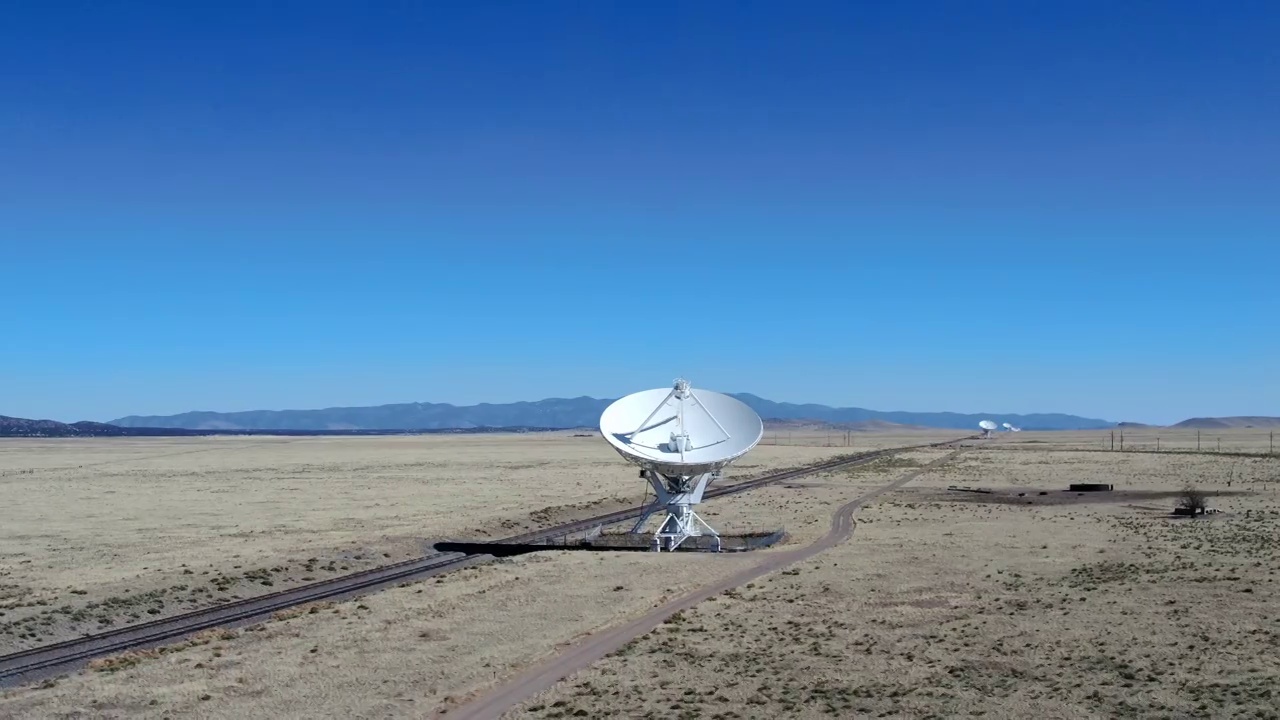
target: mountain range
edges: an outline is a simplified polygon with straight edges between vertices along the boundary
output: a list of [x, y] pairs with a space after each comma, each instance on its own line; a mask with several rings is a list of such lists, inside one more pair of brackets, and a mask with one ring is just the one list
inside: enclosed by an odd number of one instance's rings
[[400, 434], [409, 432], [438, 434], [461, 433], [532, 432], [557, 430], [561, 428], [535, 427], [501, 427], [421, 429], [410, 431], [387, 429], [362, 430], [232, 429], [193, 429], [170, 427], [125, 427], [104, 423], [87, 421], [67, 423], [44, 419], [35, 420], [0, 415], [0, 437], [65, 438], [88, 437], [162, 437], [216, 435], [287, 435], [296, 436], [319, 435], [373, 435]]
[[[309, 410], [265, 410], [234, 412], [199, 411], [165, 416], [128, 416], [111, 421], [112, 425], [130, 428], [171, 428], [224, 431], [247, 430], [270, 430], [327, 431], [465, 429], [487, 427], [572, 428], [597, 426], [601, 413], [614, 400], [587, 397], [555, 398], [531, 402], [461, 406], [441, 403], [409, 403], [362, 407], [338, 407]], [[882, 411], [811, 404], [778, 403], [750, 394], [732, 394], [767, 420], [803, 420], [834, 424], [864, 423], [874, 421], [905, 425], [952, 429], [974, 429], [981, 418], [1008, 422], [1027, 430], [1110, 428], [1114, 422], [1059, 413], [1024, 414]]]
[[1280, 428], [1280, 417], [1258, 416], [1235, 416], [1231, 417], [1203, 417], [1191, 418], [1171, 426], [1180, 429], [1221, 429], [1254, 428], [1268, 429], [1273, 428]]
[[[504, 404], [485, 404], [461, 407], [445, 404], [419, 403], [313, 410], [255, 411], [232, 413], [196, 412], [167, 416], [130, 416], [108, 423], [83, 421], [71, 423], [0, 416], [0, 437], [80, 437], [234, 435], [352, 435], [409, 432], [448, 433], [530, 432], [575, 428], [594, 428], [609, 401], [585, 397]], [[736, 394], [766, 420], [766, 428], [776, 430], [847, 430], [860, 431], [927, 428], [972, 429], [979, 419], [993, 419], [1031, 429], [1157, 429], [1161, 426], [1127, 422], [1117, 423], [1065, 414], [1036, 414], [1022, 415], [890, 412], [773, 402], [748, 394]], [[1262, 416], [1195, 417], [1167, 427], [1178, 429], [1280, 428], [1280, 417]]]
[[51, 420], [34, 420], [0, 415], [0, 437], [103, 437], [139, 434], [143, 429], [129, 429], [103, 423], [83, 421], [75, 423], [64, 423]]

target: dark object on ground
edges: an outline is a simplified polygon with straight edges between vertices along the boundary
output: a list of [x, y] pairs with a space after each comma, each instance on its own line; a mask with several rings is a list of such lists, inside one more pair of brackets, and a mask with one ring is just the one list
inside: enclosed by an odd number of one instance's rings
[[[527, 543], [439, 542], [434, 545], [434, 549], [441, 552], [461, 552], [469, 554], [488, 554], [497, 557], [506, 557], [539, 551], [558, 550], [603, 551], [651, 551], [653, 538], [650, 534], [609, 533], [587, 538], [573, 539], [558, 538], [547, 542]], [[719, 548], [721, 552], [741, 552], [759, 549], [775, 544], [785, 537], [785, 532], [780, 529], [770, 533], [750, 533], [719, 536]], [[716, 539], [711, 536], [701, 536], [687, 539], [678, 547], [677, 552], [716, 552]]]
[[[988, 492], [958, 492], [942, 487], [905, 488], [899, 491], [899, 497], [906, 502], [915, 500], [956, 503], [1035, 505], [1150, 503], [1148, 511], [1167, 517], [1171, 507], [1177, 504], [1184, 491], [1180, 490], [1136, 490], [1120, 488], [1109, 492], [1072, 492], [1064, 489], [1044, 491], [1024, 486], [983, 488]], [[1258, 491], [1248, 490], [1224, 490], [1214, 492], [1214, 498], [1255, 496]], [[1212, 509], [1207, 509], [1205, 514], [1213, 514]]]
[[1174, 511], [1175, 514], [1192, 516], [1204, 514], [1208, 506], [1208, 495], [1191, 485], [1186, 485], [1178, 497], [1178, 504]]
[[1069, 491], [1084, 492], [1106, 492], [1114, 489], [1112, 484], [1094, 483], [1073, 483], [1069, 485]]
[[966, 486], [960, 486], [952, 485], [947, 488], [948, 491], [963, 492], [990, 494], [992, 491], [988, 489], [980, 488], [973, 488]]

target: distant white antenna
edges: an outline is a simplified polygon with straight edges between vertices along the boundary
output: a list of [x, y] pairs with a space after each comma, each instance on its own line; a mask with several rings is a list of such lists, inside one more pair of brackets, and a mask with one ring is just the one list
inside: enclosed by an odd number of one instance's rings
[[673, 551], [686, 539], [707, 534], [715, 536], [719, 547], [719, 535], [693, 511], [692, 506], [700, 503], [707, 486], [720, 477], [723, 469], [755, 446], [763, 436], [763, 424], [759, 416], [741, 401], [724, 394], [707, 391], [695, 393], [686, 379], [676, 379], [672, 388], [641, 391], [619, 399], [606, 408], [600, 419], [601, 434], [625, 459], [642, 467], [641, 475], [651, 483], [657, 497], [634, 526], [632, 532], [639, 532], [653, 514], [665, 508], [667, 517], [654, 535], [653, 549]]
[[995, 422], [990, 420], [983, 420], [979, 422], [979, 426], [983, 431], [983, 438], [991, 438], [991, 433], [997, 429], [997, 426]]
[[1014, 426], [1010, 423], [1006, 422], [1002, 426], [1006, 431], [1013, 432], [1019, 432], [1020, 428]]

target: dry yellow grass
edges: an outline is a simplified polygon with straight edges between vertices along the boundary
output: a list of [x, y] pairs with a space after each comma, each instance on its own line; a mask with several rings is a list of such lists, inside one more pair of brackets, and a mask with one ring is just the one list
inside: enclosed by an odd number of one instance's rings
[[[986, 716], [1011, 717], [1276, 717], [1280, 685], [1280, 458], [1035, 450], [999, 442], [979, 447], [866, 508], [852, 542], [709, 601], [509, 713], [510, 717], [637, 716], [714, 717]], [[531, 555], [271, 622], [250, 633], [155, 656], [128, 657], [47, 688], [22, 689], [0, 698], [0, 715], [39, 717], [60, 715], [254, 717], [284, 715], [422, 717], [456, 706], [585, 634], [620, 624], [678, 595], [728, 576], [778, 549], [735, 556], [563, 553]], [[809, 478], [705, 505], [702, 513], [720, 529], [788, 527], [791, 547], [824, 535], [835, 507], [944, 453], [918, 450], [866, 467]], [[1030, 506], [946, 490], [950, 484], [1057, 490], [1073, 482], [1111, 482], [1122, 492], [1175, 491], [1190, 482], [1208, 491], [1222, 514], [1197, 520], [1170, 520], [1173, 497], [1096, 503], [1094, 497]]]
[[[45, 716], [86, 711], [105, 717], [196, 713], [212, 717], [260, 717], [304, 714], [333, 716], [418, 715], [447, 706], [556, 651], [557, 645], [632, 617], [677, 594], [732, 573], [753, 560], [751, 554], [719, 556], [564, 552], [532, 555], [464, 571], [312, 613], [289, 614], [233, 639], [148, 658], [127, 657], [96, 672], [66, 678], [52, 688], [18, 690], [0, 699], [0, 715]], [[808, 499], [804, 488], [768, 490], [706, 505], [707, 515], [727, 530], [749, 525], [787, 526], [793, 533], [792, 543], [803, 542], [824, 524], [828, 510], [820, 505], [890, 480], [896, 468], [816, 479]], [[738, 474], [819, 459], [822, 451], [780, 448], [789, 455], [770, 457], [768, 450], [750, 455]], [[622, 462], [604, 454], [606, 463]], [[635, 474], [623, 466], [629, 481]]]
[[1030, 449], [1064, 449], [1152, 451], [1185, 451], [1262, 454], [1280, 453], [1280, 433], [1268, 429], [1244, 428], [1213, 430], [1175, 429], [1151, 427], [1108, 430], [1038, 432], [1026, 431], [1010, 435], [1001, 434], [1003, 443], [1012, 447]]
[[[498, 537], [635, 504], [644, 497], [646, 484], [601, 438], [553, 434], [330, 438], [253, 438], [0, 440], [0, 629], [0, 653], [121, 624], [133, 623], [233, 598], [258, 594], [428, 552], [430, 540], [452, 537]], [[730, 471], [729, 481], [848, 452], [842, 448], [760, 447]], [[867, 436], [864, 447], [925, 443], [946, 435], [909, 433]]]
[[[1280, 685], [1280, 556], [1280, 500], [1273, 488], [1280, 460], [1259, 461], [1234, 472], [1220, 457], [1018, 452], [998, 445], [964, 455], [954, 468], [931, 474], [864, 511], [854, 540], [816, 559], [700, 606], [511, 712], [510, 717], [612, 716], [738, 718], [904, 716], [913, 717], [1276, 717]], [[1175, 490], [1188, 481], [1221, 492], [1229, 479], [1254, 494], [1215, 499], [1225, 514], [1200, 520], [1170, 520], [1171, 500], [1158, 510], [1125, 503], [1041, 506], [990, 503], [980, 496], [946, 492], [951, 483], [1058, 488], [1069, 482], [1108, 480], [1137, 490]]]

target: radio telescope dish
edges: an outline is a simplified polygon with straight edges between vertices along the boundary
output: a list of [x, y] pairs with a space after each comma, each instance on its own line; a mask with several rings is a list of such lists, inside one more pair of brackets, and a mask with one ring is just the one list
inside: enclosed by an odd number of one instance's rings
[[731, 396], [709, 391], [694, 392], [685, 381], [678, 381], [673, 389], [657, 389], [638, 392], [615, 401], [601, 414], [600, 425], [602, 435], [623, 457], [643, 467], [671, 474], [695, 475], [723, 468], [753, 448], [763, 436], [763, 422], [751, 408]]
[[753, 448], [763, 436], [763, 424], [759, 416], [747, 405], [725, 394], [707, 391], [695, 392], [685, 379], [675, 380], [672, 388], [641, 391], [621, 398], [606, 408], [599, 419], [602, 437], [624, 458], [642, 468], [641, 474], [653, 487], [657, 496], [633, 528], [632, 533], [638, 533], [652, 515], [663, 508], [668, 516], [654, 536], [654, 550], [674, 550], [686, 539], [706, 533], [719, 537], [691, 508], [700, 502], [706, 487], [720, 476], [723, 469]]
[[983, 438], [990, 438], [992, 431], [996, 430], [997, 426], [995, 422], [990, 420], [983, 420], [979, 422], [979, 426], [983, 431]]
[[1013, 427], [1010, 423], [1006, 422], [1002, 424], [1002, 426], [1006, 431], [1012, 431]]

